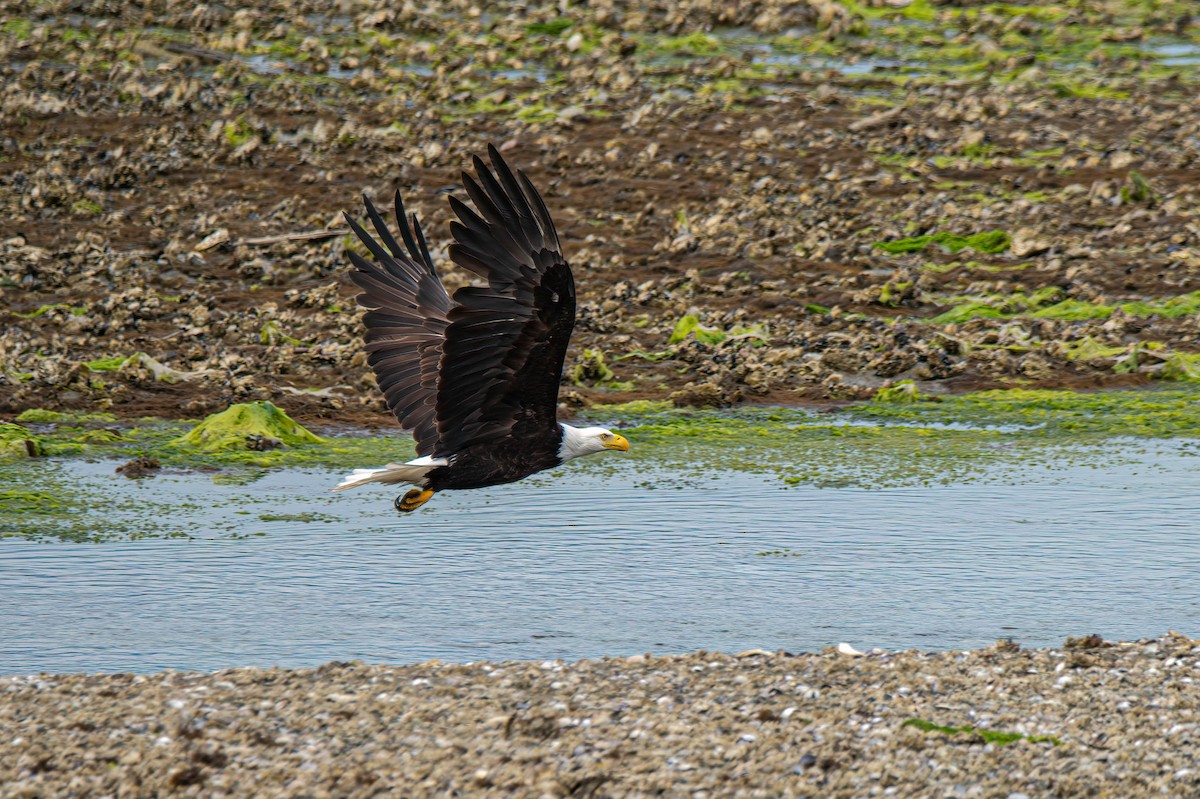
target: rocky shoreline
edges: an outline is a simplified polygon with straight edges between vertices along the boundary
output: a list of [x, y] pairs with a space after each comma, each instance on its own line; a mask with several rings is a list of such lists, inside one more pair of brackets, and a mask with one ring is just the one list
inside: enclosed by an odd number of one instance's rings
[[117, 796], [440, 796], [625, 797], [633, 796], [866, 797], [1195, 796], [1200, 789], [1195, 683], [1200, 661], [1200, 642], [1171, 632], [1160, 639], [1112, 643], [1095, 636], [1068, 640], [1063, 648], [1024, 650], [1009, 641], [976, 651], [859, 653], [846, 646], [800, 655], [761, 651], [563, 661], [384, 666], [334, 662], [315, 669], [232, 669], [211, 673], [0, 676], [0, 797]]

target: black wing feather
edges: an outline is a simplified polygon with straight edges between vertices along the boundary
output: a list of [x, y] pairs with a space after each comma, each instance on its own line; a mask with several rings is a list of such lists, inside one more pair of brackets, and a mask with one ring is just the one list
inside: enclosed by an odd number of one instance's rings
[[473, 158], [476, 178], [464, 173], [463, 184], [476, 209], [451, 196], [449, 202], [458, 220], [452, 223], [451, 259], [460, 267], [487, 280], [487, 285], [460, 288], [452, 304], [436, 274], [417, 216], [408, 219], [398, 192], [395, 198], [395, 214], [401, 241], [397, 241], [370, 201], [364, 197], [365, 209], [379, 241], [347, 215], [352, 230], [376, 259], [375, 263], [351, 252], [352, 277], [363, 291], [358, 302], [369, 310], [364, 317], [366, 350], [380, 388], [403, 427], [413, 430], [420, 455], [450, 456], [477, 444], [499, 444], [508, 439], [557, 441], [558, 433], [555, 409], [564, 360], [575, 317], [575, 289], [571, 271], [563, 257], [555, 228], [543, 200], [524, 173], [511, 171], [494, 147], [488, 146], [491, 169], [479, 158]]
[[418, 455], [431, 455], [437, 447], [436, 392], [445, 331], [451, 306], [450, 299], [436, 273], [417, 218], [413, 215], [410, 227], [398, 191], [395, 197], [396, 219], [404, 245], [402, 249], [369, 199], [364, 197], [367, 215], [386, 250], [347, 214], [346, 218], [352, 230], [377, 260], [375, 264], [354, 253], [349, 254], [355, 269], [350, 276], [363, 291], [357, 301], [369, 311], [364, 317], [366, 332], [364, 337], [368, 358], [387, 403], [404, 428], [413, 431]]
[[536, 223], [541, 231], [549, 237], [542, 244], [545, 249], [561, 253], [561, 246], [548, 210], [536, 189], [523, 172], [518, 172], [517, 175], [524, 193], [532, 207], [536, 217]]
[[[394, 256], [403, 258], [405, 254], [389, 230], [381, 216], [370, 202], [364, 195], [364, 201], [368, 216], [379, 238]], [[397, 219], [403, 219], [404, 215], [399, 215]], [[409, 254], [415, 251], [410, 247]], [[407, 240], [409, 236], [403, 234]]]
[[488, 286], [460, 288], [454, 295], [456, 306], [449, 312], [438, 386], [437, 411], [438, 442], [435, 455], [449, 455], [473, 445], [557, 434], [556, 404], [563, 364], [575, 318], [575, 291], [572, 273], [562, 254], [553, 223], [537, 191], [522, 173], [513, 174], [494, 147], [488, 146], [492, 170], [479, 158], [474, 161], [478, 181], [464, 174], [464, 184], [477, 211], [451, 197], [451, 206], [460, 220], [450, 225], [455, 240], [449, 255], [458, 266], [488, 279]]

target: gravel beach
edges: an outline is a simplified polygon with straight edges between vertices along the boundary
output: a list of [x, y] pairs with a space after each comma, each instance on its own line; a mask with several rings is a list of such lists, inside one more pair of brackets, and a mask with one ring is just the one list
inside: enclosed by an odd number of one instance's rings
[[978, 651], [857, 653], [832, 649], [800, 655], [759, 651], [617, 658], [577, 662], [429, 663], [402, 667], [333, 663], [314, 669], [232, 669], [206, 674], [0, 676], [0, 795], [7, 797], [108, 796], [531, 796], [961, 797], [1196, 796], [1200, 791], [1194, 681], [1200, 662], [1200, 643], [1174, 632], [1156, 640], [1110, 643], [1093, 636], [1068, 640], [1062, 649], [1023, 650], [1007, 641]]

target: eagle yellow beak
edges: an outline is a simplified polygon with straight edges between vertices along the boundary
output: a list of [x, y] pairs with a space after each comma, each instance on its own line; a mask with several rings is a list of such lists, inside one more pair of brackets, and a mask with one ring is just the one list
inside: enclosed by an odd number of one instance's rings
[[628, 440], [624, 437], [618, 434], [614, 434], [612, 440], [604, 444], [604, 448], [622, 451], [625, 452], [629, 451], [630, 446]]

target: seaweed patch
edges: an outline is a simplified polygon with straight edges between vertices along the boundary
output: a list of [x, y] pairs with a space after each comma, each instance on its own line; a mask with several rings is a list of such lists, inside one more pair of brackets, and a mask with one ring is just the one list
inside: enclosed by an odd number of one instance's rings
[[209, 452], [252, 449], [254, 441], [277, 440], [283, 445], [295, 447], [322, 443], [322, 439], [313, 434], [293, 420], [282, 410], [266, 400], [251, 403], [237, 404], [220, 413], [209, 416], [188, 433], [172, 442], [176, 446], [195, 447]]

